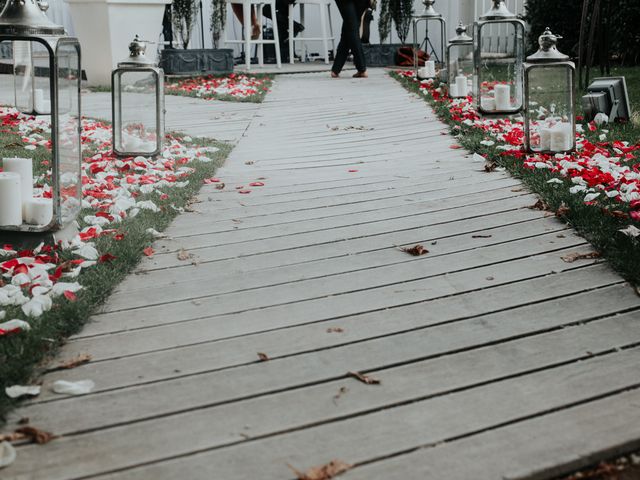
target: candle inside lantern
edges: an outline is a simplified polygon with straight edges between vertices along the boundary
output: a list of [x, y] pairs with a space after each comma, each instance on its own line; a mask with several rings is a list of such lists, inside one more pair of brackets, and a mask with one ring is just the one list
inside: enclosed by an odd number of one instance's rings
[[458, 94], [457, 85], [454, 83], [450, 85], [449, 90], [449, 96], [453, 98], [458, 97]]
[[49, 100], [45, 100], [44, 95], [44, 89], [35, 89], [34, 94], [34, 109], [37, 113], [44, 114], [50, 114], [51, 110], [51, 105]]
[[467, 78], [463, 75], [459, 75], [455, 77], [455, 82], [456, 86], [457, 94], [459, 97], [463, 97], [467, 95], [468, 90], [467, 83]]
[[496, 103], [494, 98], [492, 97], [482, 97], [481, 100], [481, 106], [482, 110], [489, 112], [491, 111], [495, 111], [496, 109]]
[[24, 218], [26, 223], [34, 225], [46, 225], [50, 223], [53, 217], [53, 203], [51, 199], [45, 198], [33, 198], [25, 203], [25, 216]]
[[14, 172], [0, 172], [0, 225], [7, 226], [18, 226], [22, 224], [21, 180], [20, 175]]
[[551, 134], [552, 128], [547, 126], [543, 126], [539, 128], [539, 134], [540, 140], [539, 149], [542, 151], [549, 151], [551, 148]]
[[23, 210], [24, 215], [24, 204], [33, 197], [33, 163], [31, 158], [10, 157], [9, 158], [3, 158], [3, 168], [5, 172], [12, 172], [19, 175], [21, 184], [21, 196], [20, 200]]
[[425, 64], [426, 78], [432, 78], [436, 76], [435, 63], [434, 61], [430, 60], [429, 60], [425, 62]]
[[503, 111], [512, 109], [511, 105], [510, 92], [510, 85], [501, 84], [497, 84], [494, 88], [495, 102], [497, 110]]
[[572, 139], [572, 134], [573, 134], [571, 126], [568, 122], [560, 122], [553, 127], [550, 132], [550, 150], [554, 152], [561, 152], [570, 150], [573, 144]]

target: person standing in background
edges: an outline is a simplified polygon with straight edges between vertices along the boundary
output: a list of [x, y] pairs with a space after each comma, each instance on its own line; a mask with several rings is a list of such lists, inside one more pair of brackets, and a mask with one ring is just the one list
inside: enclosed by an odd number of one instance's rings
[[350, 51], [353, 55], [354, 63], [358, 72], [352, 76], [355, 78], [367, 78], [367, 74], [363, 48], [360, 37], [360, 26], [362, 17], [369, 6], [369, 0], [335, 0], [343, 20], [340, 42], [336, 50], [336, 54], [330, 75], [334, 78], [338, 78]]

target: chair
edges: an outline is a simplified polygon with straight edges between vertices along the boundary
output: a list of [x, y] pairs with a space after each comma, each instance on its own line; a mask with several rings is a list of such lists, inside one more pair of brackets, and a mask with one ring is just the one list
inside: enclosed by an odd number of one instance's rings
[[[297, 0], [296, 4], [300, 6], [300, 23], [305, 24], [304, 13], [305, 5], [314, 5], [319, 7], [319, 14], [321, 33], [321, 37], [303, 37], [302, 32], [298, 38], [294, 38], [293, 32], [294, 28], [293, 10], [295, 6], [293, 3], [289, 4], [289, 43], [290, 63], [293, 64], [295, 60], [295, 42], [321, 41], [323, 48], [325, 65], [329, 63], [328, 42], [331, 41], [332, 47], [331, 51], [335, 56], [335, 43], [331, 20], [331, 0]], [[306, 58], [305, 52], [306, 46], [304, 44], [303, 49], [302, 59]]]
[[243, 18], [244, 22], [243, 29], [243, 40], [237, 40], [235, 39], [231, 40], [226, 37], [226, 28], [225, 31], [225, 44], [244, 44], [246, 67], [249, 72], [251, 68], [251, 46], [255, 43], [258, 47], [258, 63], [261, 68], [264, 64], [264, 55], [263, 48], [264, 44], [275, 44], [275, 49], [277, 69], [282, 67], [279, 45], [279, 38], [277, 22], [272, 21], [274, 40], [264, 40], [262, 27], [259, 39], [251, 40], [251, 9], [255, 4], [258, 23], [262, 26], [263, 19], [262, 10], [263, 6], [270, 5], [272, 12], [276, 11], [275, 0], [226, 0], [227, 4], [243, 4]]

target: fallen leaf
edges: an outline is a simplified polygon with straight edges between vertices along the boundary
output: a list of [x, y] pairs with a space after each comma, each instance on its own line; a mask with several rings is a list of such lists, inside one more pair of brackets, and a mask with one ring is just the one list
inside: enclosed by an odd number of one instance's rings
[[485, 172], [489, 173], [495, 171], [498, 166], [498, 164], [494, 161], [487, 161], [484, 166], [484, 168]]
[[471, 238], [491, 238], [492, 236], [493, 235], [481, 234], [476, 234], [471, 236], [473, 237]]
[[244, 161], [245, 165], [252, 165], [256, 162], [252, 161], [245, 161], [245, 163]]
[[401, 250], [411, 255], [416, 256], [420, 256], [429, 253], [429, 251], [421, 245], [417, 244], [416, 246], [410, 247], [402, 248], [404, 247], [399, 247]]
[[186, 250], [182, 249], [178, 252], [177, 256], [178, 260], [184, 261], [188, 260], [192, 258], [192, 254], [188, 253]]
[[462, 147], [463, 146], [456, 144], [454, 144], [449, 146], [450, 149], [461, 149]]
[[310, 468], [306, 471], [302, 472], [287, 464], [290, 469], [296, 474], [298, 480], [329, 480], [351, 469], [353, 466], [346, 463], [340, 460], [334, 460], [324, 465]]
[[344, 331], [344, 329], [340, 327], [329, 327], [331, 328], [327, 328], [326, 332], [329, 333], [343, 333]]
[[348, 388], [345, 386], [341, 386], [337, 394], [335, 396], [334, 394], [333, 400], [334, 404], [337, 404], [337, 400], [339, 400], [341, 396], [348, 392]]
[[368, 385], [374, 385], [381, 384], [380, 380], [363, 374], [359, 372], [355, 372], [349, 371], [346, 375], [353, 377], [362, 382]]
[[540, 211], [550, 210], [550, 208], [548, 204], [544, 201], [540, 199], [534, 204], [527, 207], [526, 208], [531, 209], [542, 210]]
[[87, 353], [83, 353], [85, 354], [80, 354], [75, 357], [71, 359], [61, 363], [56, 366], [57, 369], [71, 369], [87, 363], [92, 360], [92, 356]]
[[521, 192], [525, 190], [526, 189], [519, 187], [521, 188], [514, 188], [509, 191], [513, 192]]
[[561, 205], [556, 211], [555, 213], [557, 217], [560, 217], [565, 216], [570, 212], [570, 208], [564, 205]]
[[216, 184], [215, 188], [219, 190], [221, 190], [225, 188], [225, 183], [219, 183], [217, 184]]
[[25, 425], [29, 423], [30, 421], [29, 417], [23, 417], [19, 419], [17, 423], [20, 425]]
[[495, 280], [494, 279], [494, 277], [493, 276], [490, 276], [486, 277], [486, 280], [491, 281]]
[[148, 256], [149, 257], [153, 257], [153, 256], [155, 252], [153, 248], [152, 247], [148, 247], [144, 249], [143, 250], [144, 255]]
[[572, 263], [577, 260], [586, 259], [591, 259], [600, 258], [601, 254], [598, 252], [592, 252], [584, 253], [574, 252], [563, 256], [561, 258], [564, 262], [568, 263]]
[[37, 444], [45, 444], [58, 437], [49, 432], [43, 431], [31, 426], [26, 426], [15, 429], [15, 433], [22, 434], [28, 439]]
[[269, 356], [265, 353], [261, 352], [257, 352], [257, 354], [259, 358], [260, 361], [268, 361], [270, 360]]

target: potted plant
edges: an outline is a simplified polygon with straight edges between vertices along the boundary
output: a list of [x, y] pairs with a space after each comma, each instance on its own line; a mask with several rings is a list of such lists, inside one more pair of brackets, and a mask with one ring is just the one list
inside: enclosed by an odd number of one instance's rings
[[161, 54], [161, 65], [166, 74], [178, 75], [224, 74], [233, 72], [233, 49], [217, 49], [226, 16], [226, 0], [212, 0], [213, 11], [212, 20], [213, 39], [215, 48], [211, 49], [188, 49], [191, 38], [191, 32], [198, 13], [198, 8], [202, 8], [202, 3], [195, 0], [173, 0], [171, 13], [173, 29], [182, 45], [182, 49], [165, 48]]
[[[364, 45], [366, 64], [369, 66], [387, 66], [396, 64], [396, 55], [399, 48], [405, 45], [411, 25], [411, 21], [413, 14], [413, 4], [412, 0], [380, 0], [380, 11], [378, 23], [378, 30], [380, 41], [378, 45], [372, 44]], [[401, 43], [400, 44], [384, 43], [391, 35], [392, 23]]]

